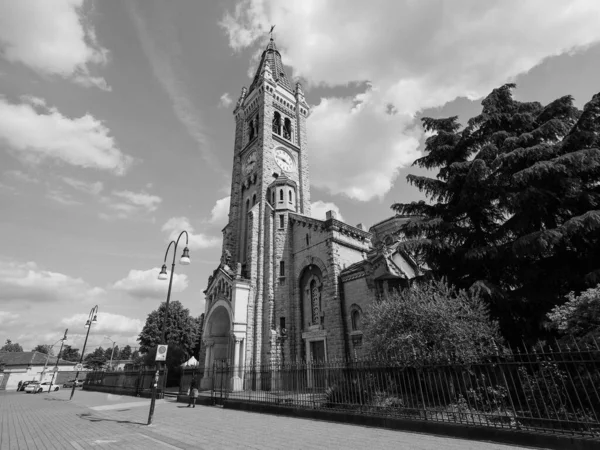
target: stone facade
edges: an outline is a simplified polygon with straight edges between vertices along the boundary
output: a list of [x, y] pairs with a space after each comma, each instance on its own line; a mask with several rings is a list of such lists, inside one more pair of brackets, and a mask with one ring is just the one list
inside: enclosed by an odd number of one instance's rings
[[405, 279], [408, 272], [380, 271], [381, 257], [394, 267], [401, 258], [405, 265], [414, 266], [413, 262], [401, 255], [383, 254], [372, 243], [373, 237], [380, 243], [380, 229], [390, 233], [394, 224], [366, 231], [362, 225], [352, 226], [339, 221], [333, 211], [328, 212], [325, 221], [310, 217], [309, 153], [306, 120], [310, 110], [299, 82], [293, 88], [284, 71], [280, 55], [272, 39], [263, 53], [257, 72], [249, 89], [244, 88], [234, 110], [235, 132], [229, 223], [224, 227], [221, 262], [208, 281], [202, 351], [205, 371], [201, 387], [210, 388], [214, 383], [212, 367], [225, 361], [238, 367], [230, 380], [232, 389], [245, 388], [243, 367], [255, 367], [262, 364], [275, 365], [291, 361], [324, 360], [354, 356], [361, 347], [360, 316], [382, 287], [373, 277]]

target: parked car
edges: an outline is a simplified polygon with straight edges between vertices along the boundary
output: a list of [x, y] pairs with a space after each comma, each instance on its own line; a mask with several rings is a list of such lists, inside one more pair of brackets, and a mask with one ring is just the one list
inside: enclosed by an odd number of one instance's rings
[[39, 381], [35, 380], [30, 380], [28, 381], [24, 381], [19, 388], [18, 391], [25, 391], [25, 389], [29, 384], [34, 383], [39, 383]]
[[29, 393], [33, 393], [50, 392], [50, 388], [53, 391], [57, 391], [61, 388], [55, 384], [51, 384], [51, 382], [44, 382], [42, 383], [36, 382], [26, 385], [25, 392]]
[[79, 379], [76, 380], [74, 379], [70, 380], [69, 380], [63, 384], [63, 388], [69, 388], [73, 386], [74, 383], [75, 385], [75, 387], [82, 387], [83, 385], [83, 380]]

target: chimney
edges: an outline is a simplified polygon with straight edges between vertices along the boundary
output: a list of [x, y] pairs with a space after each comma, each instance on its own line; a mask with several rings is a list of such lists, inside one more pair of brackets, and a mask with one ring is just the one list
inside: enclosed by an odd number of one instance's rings
[[326, 220], [337, 219], [337, 213], [335, 211], [331, 210], [326, 212]]

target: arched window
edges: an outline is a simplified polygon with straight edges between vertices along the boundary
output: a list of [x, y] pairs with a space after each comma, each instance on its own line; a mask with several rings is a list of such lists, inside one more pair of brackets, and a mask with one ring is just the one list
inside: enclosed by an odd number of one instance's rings
[[306, 237], [306, 245], [309, 246], [310, 244], [310, 236], [307, 232]]
[[292, 190], [288, 191], [289, 203], [292, 203], [292, 191], [290, 191]]
[[285, 277], [285, 263], [284, 261], [280, 261], [279, 266], [279, 276], [281, 277]]
[[254, 119], [253, 119], [248, 122], [249, 135], [249, 141], [251, 141], [255, 136], [255, 130]]
[[286, 139], [291, 140], [292, 132], [292, 128], [291, 121], [289, 118], [285, 118], [284, 122], [283, 133], [283, 137]]
[[254, 206], [256, 203], [256, 194], [254, 194], [252, 200], [252, 205]]
[[273, 118], [272, 127], [272, 131], [277, 134], [281, 136], [281, 116], [279, 112], [275, 112]]
[[275, 205], [275, 190], [273, 190], [272, 193], [272, 204]]
[[356, 331], [360, 330], [360, 312], [356, 309], [352, 311], [351, 315], [351, 319], [352, 331]]
[[256, 136], [258, 136], [259, 132], [259, 115], [258, 113], [255, 117], [254, 121], [253, 121], [255, 129], [254, 134]]
[[319, 322], [319, 317], [321, 308], [320, 301], [320, 294], [318, 286], [316, 280], [313, 279], [310, 284], [310, 297], [311, 301], [312, 323], [317, 325]]
[[280, 196], [279, 194], [279, 200], [282, 201], [284, 200], [284, 196], [283, 189], [280, 189], [279, 192]]

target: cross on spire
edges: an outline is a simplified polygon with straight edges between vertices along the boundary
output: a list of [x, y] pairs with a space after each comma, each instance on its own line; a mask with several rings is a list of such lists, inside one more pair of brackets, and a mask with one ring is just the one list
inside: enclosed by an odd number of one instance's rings
[[272, 25], [269, 32], [270, 36], [270, 39], [273, 40], [273, 31], [275, 27], [275, 25]]

